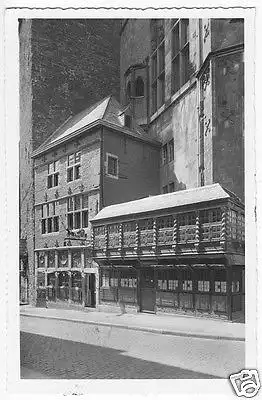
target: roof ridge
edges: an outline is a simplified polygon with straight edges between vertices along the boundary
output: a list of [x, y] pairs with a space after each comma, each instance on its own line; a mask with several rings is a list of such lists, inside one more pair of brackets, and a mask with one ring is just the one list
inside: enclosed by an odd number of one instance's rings
[[102, 118], [101, 119], [103, 120], [106, 114], [106, 112], [108, 108], [110, 101], [112, 98], [113, 97], [111, 93], [108, 97], [107, 105], [106, 106], [104, 111], [102, 115]]

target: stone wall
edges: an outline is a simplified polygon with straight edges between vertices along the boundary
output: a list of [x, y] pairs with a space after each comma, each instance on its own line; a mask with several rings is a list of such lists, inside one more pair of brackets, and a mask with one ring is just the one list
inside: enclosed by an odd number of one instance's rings
[[103, 187], [104, 198], [104, 202], [103, 206], [107, 206], [113, 204], [120, 203], [158, 194], [159, 190], [159, 148], [148, 143], [133, 139], [116, 132], [104, 130], [104, 166], [106, 163], [106, 152], [118, 156], [119, 174], [118, 180], [104, 174], [104, 183]]
[[70, 116], [78, 113], [108, 95], [112, 94], [119, 98], [119, 45], [120, 41], [119, 30], [119, 20], [109, 19], [62, 20], [34, 19], [32, 23], [32, 55], [33, 124], [34, 148], [36, 148], [59, 126]]
[[[59, 246], [63, 246], [64, 239], [67, 235], [66, 229], [67, 227], [67, 198], [70, 193], [73, 195], [84, 193], [89, 193], [89, 220], [95, 216], [99, 208], [100, 188], [100, 129], [81, 138], [74, 142], [69, 143], [65, 146], [61, 146], [54, 151], [51, 151], [44, 156], [36, 159], [35, 176], [35, 216], [36, 248], [42, 248], [46, 245], [53, 248], [57, 242]], [[41, 205], [46, 203], [46, 201], [59, 201], [59, 232], [41, 234]], [[80, 150], [81, 152], [81, 178], [67, 183], [67, 165], [68, 155]], [[59, 186], [47, 189], [48, 164], [54, 160], [59, 160]], [[90, 223], [88, 227], [85, 232], [90, 236]]]
[[31, 73], [32, 63], [31, 40], [31, 20], [23, 20], [19, 27], [20, 33], [20, 120], [19, 164], [20, 172], [19, 176], [20, 180], [19, 196], [20, 198], [20, 239], [25, 239], [25, 250], [28, 254], [28, 258], [24, 265], [27, 270], [30, 277], [29, 282], [29, 299], [31, 302], [35, 300], [34, 281], [34, 206], [33, 169], [33, 162], [31, 158], [32, 148], [32, 98]]

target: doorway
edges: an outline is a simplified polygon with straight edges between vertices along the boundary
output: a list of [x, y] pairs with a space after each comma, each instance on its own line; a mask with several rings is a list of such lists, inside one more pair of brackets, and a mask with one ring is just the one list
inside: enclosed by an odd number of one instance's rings
[[86, 290], [86, 304], [84, 304], [88, 307], [92, 307], [95, 308], [96, 306], [96, 277], [94, 273], [89, 273], [91, 274], [86, 274], [86, 286], [85, 284]]
[[156, 295], [155, 277], [154, 270], [153, 268], [147, 268], [141, 270], [141, 288], [140, 292], [141, 298], [141, 312], [155, 313]]

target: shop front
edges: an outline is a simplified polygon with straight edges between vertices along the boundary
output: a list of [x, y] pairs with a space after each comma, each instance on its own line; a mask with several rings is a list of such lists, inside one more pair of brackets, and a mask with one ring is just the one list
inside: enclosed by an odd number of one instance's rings
[[36, 281], [37, 293], [41, 290], [45, 289], [46, 297], [49, 306], [67, 306], [96, 307], [98, 293], [97, 289], [98, 283], [98, 271], [97, 267], [90, 258], [90, 251], [83, 248], [64, 248], [56, 249], [40, 249], [35, 251], [36, 269]]
[[231, 269], [227, 269], [224, 264], [178, 264], [166, 265], [138, 266], [126, 268], [121, 266], [100, 267], [100, 308], [106, 305], [107, 310], [110, 305], [114, 309], [120, 308], [125, 311], [152, 313], [176, 313], [200, 316], [210, 316], [231, 319], [233, 313], [241, 311], [244, 296], [243, 277], [244, 266], [235, 266]]

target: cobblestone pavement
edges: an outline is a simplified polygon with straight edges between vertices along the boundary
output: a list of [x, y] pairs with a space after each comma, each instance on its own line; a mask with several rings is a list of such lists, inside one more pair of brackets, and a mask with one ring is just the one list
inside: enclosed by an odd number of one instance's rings
[[53, 379], [81, 379], [85, 378], [116, 379], [123, 378], [134, 379], [185, 379], [226, 378], [229, 374], [244, 368], [244, 342], [236, 342], [219, 340], [169, 336], [145, 332], [132, 331], [115, 328], [103, 327], [79, 323], [72, 323], [64, 321], [21, 317], [21, 364], [23, 368], [22, 373], [22, 378], [34, 378], [33, 370], [37, 374], [42, 374]]
[[[24, 378], [29, 377], [33, 377], [30, 370], [36, 371], [55, 379], [81, 379], [85, 378], [98, 379], [116, 379], [120, 378], [135, 379], [155, 379], [160, 378], [164, 379], [175, 378], [183, 379], [198, 378], [215, 378], [214, 376], [205, 374], [198, 373], [154, 362], [151, 362], [124, 355], [122, 351], [76, 342], [27, 333], [21, 332], [21, 364], [30, 371], [24, 370]], [[30, 372], [30, 375], [26, 375]]]

